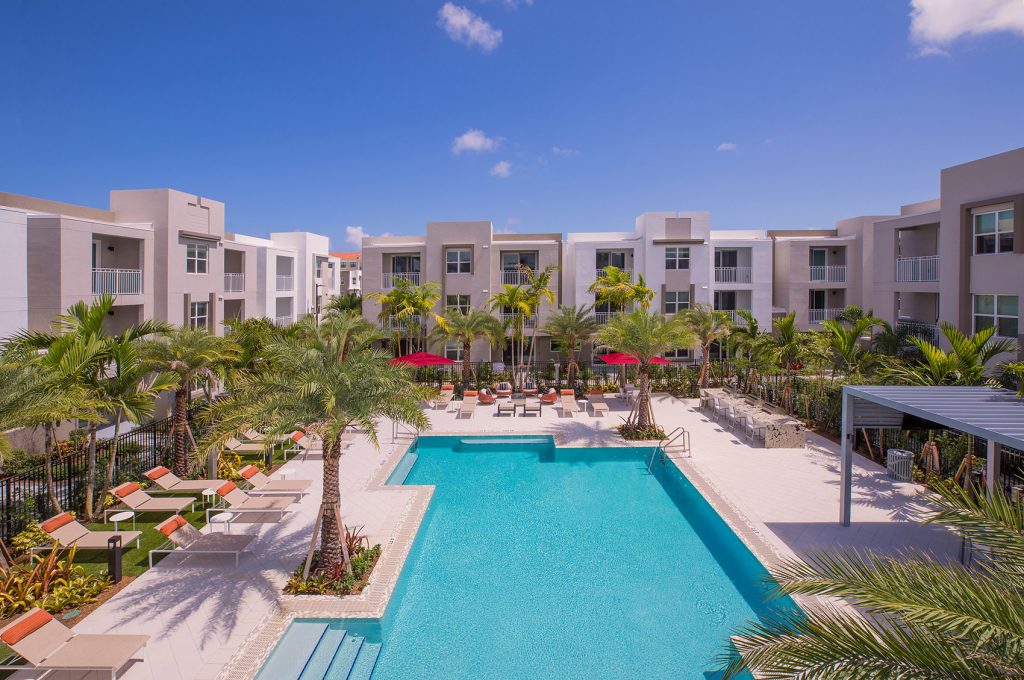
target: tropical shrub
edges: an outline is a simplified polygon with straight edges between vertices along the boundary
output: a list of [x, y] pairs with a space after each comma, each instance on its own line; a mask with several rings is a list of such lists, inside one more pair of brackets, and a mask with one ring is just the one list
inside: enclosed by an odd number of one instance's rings
[[665, 436], [665, 432], [661, 427], [653, 424], [648, 427], [642, 427], [635, 423], [625, 423], [617, 428], [620, 434], [627, 440], [662, 440]]
[[95, 602], [97, 598], [111, 583], [108, 578], [86, 573], [80, 566], [74, 565], [75, 547], [64, 551], [55, 548], [44, 555], [40, 554], [33, 556], [32, 564], [27, 566], [16, 565], [8, 569], [0, 568], [0, 618], [8, 618], [37, 607], [53, 613]]
[[30, 549], [36, 546], [48, 545], [52, 542], [49, 536], [36, 524], [33, 524], [28, 527], [14, 536], [10, 541], [10, 545], [16, 555], [28, 553]]
[[[304, 564], [300, 565], [286, 585], [284, 591], [289, 594], [298, 595], [341, 595], [356, 594], [362, 591], [382, 551], [382, 547], [378, 544], [368, 548], [365, 543], [353, 543], [353, 531], [347, 531], [351, 560], [352, 573], [341, 569], [333, 573], [319, 568], [319, 551], [314, 552], [312, 570], [308, 579], [302, 579]], [[358, 549], [352, 552], [351, 548], [358, 544]], [[356, 530], [355, 535], [366, 541]]]

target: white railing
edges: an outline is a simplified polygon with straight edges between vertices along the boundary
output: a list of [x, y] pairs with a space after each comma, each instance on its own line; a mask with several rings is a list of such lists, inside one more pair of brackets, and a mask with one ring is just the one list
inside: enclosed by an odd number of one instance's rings
[[903, 282], [937, 282], [939, 278], [939, 256], [899, 257], [896, 261], [896, 281]]
[[126, 269], [92, 268], [92, 291], [95, 296], [106, 293], [114, 295], [135, 295], [143, 293], [143, 275], [141, 269]]
[[716, 267], [714, 272], [715, 282], [726, 283], [750, 283], [752, 279], [752, 271], [751, 267]]
[[809, 281], [846, 282], [846, 265], [829, 265], [827, 266], [810, 266]]
[[917, 337], [933, 343], [937, 343], [939, 336], [939, 329], [937, 324], [927, 323], [914, 320], [899, 320], [897, 323], [897, 330], [911, 336]]
[[602, 324], [606, 323], [620, 312], [611, 312], [601, 311], [596, 313], [595, 311], [594, 316], [597, 323]]
[[[504, 323], [511, 324], [516, 323], [516, 314], [502, 312], [499, 319]], [[524, 327], [530, 329], [535, 328], [537, 321], [537, 314], [525, 318]]]
[[293, 290], [294, 280], [292, 275], [276, 275], [276, 291], [287, 292]]
[[502, 271], [502, 284], [509, 285], [529, 285], [529, 276], [526, 272], [517, 269], [513, 270], [506, 269]]
[[820, 323], [825, 320], [833, 319], [842, 312], [842, 308], [822, 308], [818, 309], [812, 308], [808, 310], [809, 322], [812, 323]]
[[733, 323], [747, 323], [737, 314], [741, 311], [751, 311], [749, 310], [723, 309], [725, 310], [718, 310], [726, 313], [730, 318]]
[[386, 273], [382, 274], [382, 288], [387, 289], [395, 288], [395, 282], [399, 280], [404, 280], [414, 285], [420, 285], [420, 272], [408, 272], [406, 273]]
[[225, 273], [224, 288], [225, 292], [243, 292], [245, 288], [245, 273]]
[[404, 317], [396, 317], [392, 315], [380, 320], [380, 328], [384, 331], [407, 331], [411, 325], [418, 326], [421, 322], [421, 315], [415, 315]]
[[280, 327], [286, 326], [290, 325], [293, 321], [293, 317], [290, 313], [289, 315], [279, 316], [275, 317], [275, 324]]
[[[606, 275], [604, 268], [596, 270], [595, 278], [600, 278]], [[630, 269], [620, 268], [620, 271], [624, 272], [632, 280], [632, 270]]]

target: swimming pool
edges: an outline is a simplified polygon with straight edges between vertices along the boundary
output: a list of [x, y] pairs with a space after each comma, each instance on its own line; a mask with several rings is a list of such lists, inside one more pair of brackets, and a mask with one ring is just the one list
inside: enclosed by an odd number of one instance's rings
[[[714, 678], [714, 660], [728, 636], [743, 622], [767, 611], [763, 601], [762, 566], [675, 466], [657, 459], [649, 474], [646, 463], [651, 448], [556, 448], [550, 438], [421, 437], [406, 458], [413, 463], [398, 466], [388, 483], [435, 484], [434, 496], [378, 632], [381, 643], [372, 680], [476, 678]], [[794, 607], [785, 599], [770, 606]]]

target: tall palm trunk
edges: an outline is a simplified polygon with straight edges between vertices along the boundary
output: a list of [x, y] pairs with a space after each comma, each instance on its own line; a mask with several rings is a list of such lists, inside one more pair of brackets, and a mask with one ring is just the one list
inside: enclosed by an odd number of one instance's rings
[[645, 429], [652, 427], [654, 423], [651, 407], [650, 392], [650, 381], [648, 373], [648, 366], [641, 364], [638, 368], [638, 375], [637, 379], [638, 387], [637, 414], [637, 423], [638, 427]]
[[113, 484], [113, 480], [118, 450], [118, 443], [120, 431], [120, 424], [122, 413], [115, 411], [114, 416], [114, 431], [111, 443], [109, 457], [107, 462], [103, 485], [101, 491], [96, 500], [93, 516], [99, 515], [103, 509], [104, 502]]
[[471, 349], [472, 341], [467, 342], [463, 341], [463, 364], [462, 369], [464, 386], [468, 388], [472, 374]]
[[701, 346], [702, 358], [698, 384], [703, 389], [707, 388], [709, 364], [710, 344], [702, 344]]
[[56, 494], [52, 468], [53, 446], [53, 424], [47, 423], [44, 427], [44, 474], [48, 496], [55, 515], [63, 511]]
[[188, 389], [191, 381], [184, 379], [175, 393], [175, 401], [173, 415], [174, 442], [173, 461], [174, 474], [180, 477], [185, 477], [188, 472], [188, 429], [187, 409]]
[[91, 521], [93, 514], [94, 487], [96, 479], [97, 460], [96, 456], [97, 452], [97, 447], [98, 425], [95, 423], [90, 423], [89, 428], [89, 441], [87, 457], [87, 481], [85, 490], [84, 509], [86, 519]]
[[349, 573], [353, 573], [346, 542], [343, 538], [344, 527], [339, 527], [335, 517], [340, 517], [340, 473], [341, 435], [323, 444], [323, 515], [320, 540], [320, 558], [318, 566], [332, 574], [338, 574], [343, 569]]

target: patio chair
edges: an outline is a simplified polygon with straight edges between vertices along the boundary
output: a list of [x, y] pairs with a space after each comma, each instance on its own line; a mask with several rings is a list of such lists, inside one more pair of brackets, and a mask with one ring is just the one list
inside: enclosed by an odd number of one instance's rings
[[766, 427], [748, 415], [746, 426], [746, 433], [748, 438], [752, 444], [756, 441], [760, 440], [763, 445], [766, 443]]
[[594, 416], [600, 414], [603, 416], [609, 412], [609, 407], [605, 399], [603, 391], [599, 390], [593, 390], [588, 393], [588, 404]]
[[137, 513], [148, 512], [169, 512], [177, 515], [185, 508], [191, 506], [191, 510], [194, 510], [195, 498], [173, 497], [155, 497], [142, 490], [141, 486], [134, 482], [127, 482], [113, 489], [114, 494], [120, 501], [124, 505]]
[[714, 398], [714, 412], [716, 419], [721, 420], [728, 417], [730, 407], [728, 405], [723, 398]]
[[153, 568], [153, 554], [234, 554], [235, 565], [237, 569], [240, 553], [246, 550], [256, 537], [250, 534], [233, 535], [224, 533], [213, 533], [203, 534], [178, 514], [157, 525], [154, 529], [167, 537], [167, 541], [156, 548], [150, 550], [148, 555], [149, 569]]
[[579, 408], [574, 391], [575, 390], [562, 390], [560, 394], [562, 411], [563, 415], [573, 416], [575, 413], [579, 412]]
[[486, 388], [479, 391], [478, 398], [478, 405], [491, 405], [495, 403], [498, 398]]
[[558, 394], [555, 388], [549, 388], [545, 393], [539, 396], [539, 399], [542, 404], [549, 405], [553, 405], [557, 403], [558, 399]]
[[462, 401], [460, 403], [458, 417], [471, 418], [474, 412], [477, 404], [477, 390], [468, 390], [464, 392]]
[[502, 381], [497, 384], [496, 389], [496, 393], [499, 398], [503, 398], [511, 397], [513, 392], [513, 388], [511, 384], [506, 381]]
[[539, 400], [527, 400], [523, 405], [523, 416], [533, 413], [538, 416], [542, 415], [543, 402]]
[[442, 409], [447, 410], [454, 394], [454, 385], [450, 384], [443, 384], [441, 388], [439, 395], [433, 399], [432, 405], [434, 410]]
[[627, 401], [633, 400], [634, 386], [630, 385], [625, 385], [622, 389], [620, 394], [621, 398]]
[[199, 492], [220, 486], [225, 480], [216, 479], [182, 480], [167, 468], [163, 466], [157, 466], [143, 473], [145, 477], [155, 483], [164, 492]]
[[699, 410], [707, 412], [712, 412], [714, 409], [714, 398], [705, 390], [701, 390], [700, 395]]
[[211, 512], [223, 513], [228, 512], [233, 514], [264, 513], [273, 512], [278, 514], [278, 521], [283, 518], [284, 513], [295, 500], [287, 497], [261, 497], [251, 496], [240, 489], [233, 483], [229, 481], [224, 484], [216, 490], [218, 495], [226, 502], [228, 508], [206, 508], [206, 515], [207, 523], [209, 523]]
[[745, 432], [746, 424], [746, 415], [737, 408], [734, 407], [731, 412], [729, 419], [729, 423], [730, 427], [741, 434]]
[[496, 415], [500, 416], [507, 413], [513, 416], [515, 415], [516, 403], [510, 399], [498, 401]]
[[[92, 531], [80, 523], [67, 511], [48, 519], [38, 525], [47, 535], [60, 545], [66, 547], [73, 546], [80, 550], [107, 550], [109, 546], [108, 540], [113, 537], [120, 537], [122, 546], [126, 546], [134, 540], [139, 548], [141, 532], [137, 531]], [[49, 549], [53, 546], [34, 546], [29, 552]]]
[[305, 494], [313, 482], [309, 480], [272, 480], [268, 477], [255, 465], [246, 465], [238, 470], [238, 474], [254, 489], [253, 493], [264, 494], [277, 493]]
[[[49, 613], [39, 608], [33, 608], [0, 630], [0, 640], [29, 663], [31, 668], [46, 675], [53, 671], [108, 672], [111, 679], [116, 679], [118, 671], [126, 666], [134, 659], [143, 660], [136, 656], [147, 644], [149, 637], [140, 635], [87, 634], [76, 634], [58, 621]], [[25, 670], [26, 666], [0, 666], [0, 668]]]

